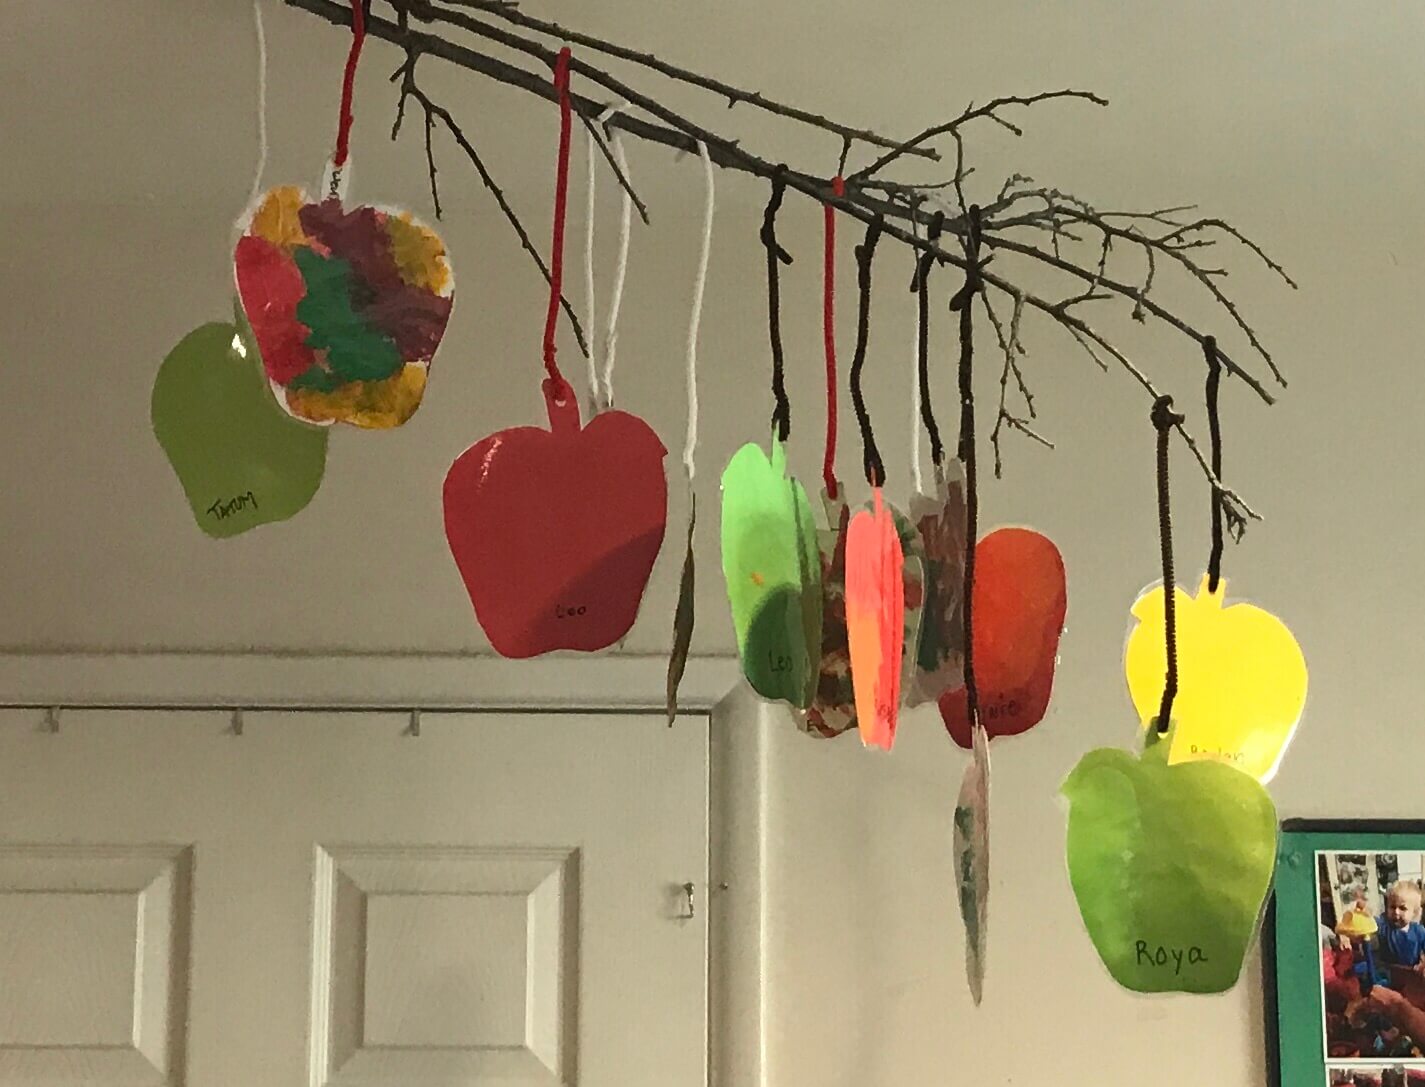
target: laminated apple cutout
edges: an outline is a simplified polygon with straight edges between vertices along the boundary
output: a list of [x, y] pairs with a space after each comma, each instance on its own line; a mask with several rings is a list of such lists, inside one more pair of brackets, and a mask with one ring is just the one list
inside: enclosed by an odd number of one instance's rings
[[273, 401], [248, 343], [233, 323], [203, 324], [184, 337], [162, 362], [152, 393], [151, 415], [154, 432], [181, 483], [198, 526], [211, 537], [231, 537], [258, 526], [287, 519], [305, 508], [319, 488], [325, 470], [327, 431], [298, 422], [282, 412]]
[[577, 398], [555, 363], [555, 329], [560, 305], [570, 129], [567, 49], [556, 63], [555, 81], [560, 103], [560, 150], [551, 260], [551, 290], [544, 335], [544, 395], [550, 428], [526, 426], [502, 430], [476, 443], [455, 460], [446, 477], [443, 493], [446, 536], [479, 622], [497, 653], [522, 658], [560, 649], [594, 652], [618, 642], [631, 627], [664, 535], [667, 498], [663, 444], [642, 419], [619, 410], [602, 411], [582, 426]]
[[[997, 528], [976, 545], [973, 596], [973, 650], [978, 687], [980, 720], [991, 737], [1018, 735], [1043, 719], [1051, 696], [1058, 649], [1067, 607], [1065, 569], [1058, 549], [1047, 537], [1026, 528]], [[961, 686], [942, 695], [938, 704], [947, 729], [959, 747], [970, 748], [971, 731], [965, 687]]]
[[799, 481], [787, 475], [785, 446], [773, 436], [770, 456], [754, 443], [741, 447], [723, 472], [721, 546], [723, 569], [744, 673], [754, 691], [766, 699], [785, 701], [801, 709], [810, 705], [815, 684], [822, 618], [821, 578], [815, 526], [806, 493]]
[[1103, 962], [1120, 986], [1139, 992], [1219, 993], [1235, 985], [1260, 919], [1272, 877], [1276, 854], [1277, 816], [1271, 797], [1256, 779], [1218, 762], [1169, 763], [1167, 748], [1154, 731], [1141, 758], [1119, 749], [1100, 749], [1086, 754], [1062, 787], [1069, 802], [1067, 856], [1070, 879], [1084, 923]]
[[341, 122], [326, 195], [318, 201], [296, 186], [276, 186], [255, 202], [242, 223], [234, 255], [235, 280], [241, 305], [251, 326], [262, 364], [278, 402], [294, 417], [325, 425], [340, 421], [363, 428], [391, 428], [405, 423], [421, 404], [431, 362], [450, 318], [454, 278], [440, 237], [405, 211], [369, 206], [344, 207], [342, 182], [348, 159], [352, 82], [364, 35], [363, 4], [353, 2], [353, 41], [343, 88]]
[[[1226, 582], [1220, 580], [1217, 592], [1211, 592], [1205, 575], [1195, 598], [1175, 586], [1179, 687], [1173, 706], [1172, 740], [1167, 757], [1170, 763], [1207, 759], [1228, 763], [1266, 783], [1274, 775], [1301, 716], [1306, 701], [1308, 674], [1302, 650], [1286, 625], [1271, 613], [1248, 603], [1225, 604]], [[1155, 724], [1165, 665], [1164, 632], [1165, 604], [1163, 587], [1157, 586], [1140, 597], [1131, 610], [1138, 622], [1127, 639], [1125, 671], [1130, 693], [1145, 729]]]

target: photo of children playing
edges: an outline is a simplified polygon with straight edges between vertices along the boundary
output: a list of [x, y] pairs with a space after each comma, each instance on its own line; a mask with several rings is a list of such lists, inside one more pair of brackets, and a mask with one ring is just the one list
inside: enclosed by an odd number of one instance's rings
[[[1425, 903], [1425, 853], [1346, 853], [1318, 852], [1319, 943], [1323, 977], [1327, 1086], [1388, 1087], [1425, 1084], [1425, 926], [1422, 922], [1422, 907]], [[1381, 1065], [1363, 1067], [1361, 1061], [1381, 1061]]]

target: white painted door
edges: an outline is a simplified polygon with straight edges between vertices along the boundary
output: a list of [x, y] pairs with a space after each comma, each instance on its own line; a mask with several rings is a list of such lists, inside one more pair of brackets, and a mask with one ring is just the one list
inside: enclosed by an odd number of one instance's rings
[[[0, 714], [0, 1083], [198, 1087], [541, 1087], [691, 1087], [706, 1082], [707, 718], [686, 717], [670, 730], [654, 715], [425, 714], [414, 737], [403, 714], [246, 713], [236, 736], [225, 712], [68, 711], [50, 734], [34, 712]], [[693, 919], [681, 919], [684, 881], [698, 885]]]

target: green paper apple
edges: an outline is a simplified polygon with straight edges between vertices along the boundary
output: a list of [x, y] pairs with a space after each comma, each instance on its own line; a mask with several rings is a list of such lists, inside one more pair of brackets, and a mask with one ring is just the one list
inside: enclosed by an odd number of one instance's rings
[[1150, 745], [1140, 758], [1120, 749], [1099, 749], [1086, 754], [1062, 786], [1069, 803], [1067, 856], [1070, 878], [1083, 920], [1105, 966], [1120, 985], [1138, 992], [1219, 993], [1234, 987], [1257, 927], [1273, 873], [1277, 844], [1277, 815], [1270, 795], [1255, 778], [1228, 765], [1214, 762], [1167, 763], [1168, 741]]
[[179, 479], [199, 527], [211, 537], [229, 538], [262, 524], [285, 520], [303, 509], [316, 493], [324, 474], [328, 431], [293, 419], [276, 404], [249, 338], [234, 323], [212, 322], [192, 330], [170, 351], [160, 368], [152, 391], [151, 416], [154, 432]]

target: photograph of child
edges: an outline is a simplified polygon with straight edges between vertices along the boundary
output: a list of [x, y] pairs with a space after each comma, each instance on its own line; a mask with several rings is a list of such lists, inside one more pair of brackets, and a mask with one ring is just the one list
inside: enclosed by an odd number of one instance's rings
[[[1328, 1084], [1402, 1085], [1425, 1080], [1406, 1076], [1407, 1072], [1425, 1073], [1425, 923], [1421, 923], [1425, 899], [1425, 854], [1347, 853], [1317, 853], [1319, 929]], [[1363, 1059], [1383, 1061], [1382, 1066], [1363, 1070], [1356, 1063]]]

